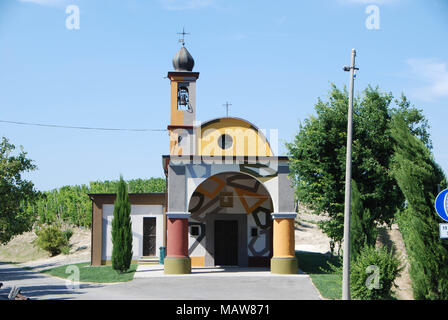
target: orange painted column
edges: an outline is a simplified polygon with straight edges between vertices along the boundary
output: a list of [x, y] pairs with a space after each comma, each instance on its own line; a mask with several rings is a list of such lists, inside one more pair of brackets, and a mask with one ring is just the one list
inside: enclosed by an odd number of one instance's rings
[[191, 261], [188, 255], [188, 219], [191, 213], [185, 212], [167, 212], [167, 255], [164, 260], [164, 274], [186, 274], [191, 273]]
[[281, 212], [279, 213], [272, 213], [273, 223], [273, 257], [271, 260], [271, 273], [286, 274], [296, 274], [298, 270], [298, 264], [295, 255], [295, 245], [294, 222], [296, 216], [296, 212]]
[[273, 229], [274, 234], [273, 245], [274, 250], [273, 255], [275, 257], [295, 257], [295, 249], [294, 226], [294, 219], [288, 218], [274, 218]]

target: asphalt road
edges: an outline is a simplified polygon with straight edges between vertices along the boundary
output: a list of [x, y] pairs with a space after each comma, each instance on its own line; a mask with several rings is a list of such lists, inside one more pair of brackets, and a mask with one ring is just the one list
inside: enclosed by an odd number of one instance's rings
[[94, 300], [160, 300], [164, 299], [177, 300], [287, 300], [316, 300], [321, 299], [318, 292], [307, 275], [265, 275], [261, 276], [240, 274], [230, 275], [209, 275], [205, 276], [197, 275], [153, 277], [136, 278], [129, 282], [114, 284], [89, 284], [83, 283], [77, 288], [66, 280], [23, 269], [11, 264], [0, 263], [0, 282], [4, 283], [0, 291], [0, 299], [6, 299], [12, 285], [21, 288], [22, 294], [32, 299], [41, 300], [53, 299], [64, 300], [71, 299]]
[[9, 264], [0, 262], [0, 282], [4, 284], [0, 289], [0, 300], [8, 299], [8, 295], [12, 286], [20, 287], [23, 295], [34, 300], [39, 300], [58, 299], [63, 300], [76, 298], [80, 296], [84, 293], [95, 288], [97, 289], [101, 287], [100, 285], [93, 284], [80, 284], [79, 289], [72, 290], [74, 289], [67, 286], [66, 280], [23, 269], [13, 264]]

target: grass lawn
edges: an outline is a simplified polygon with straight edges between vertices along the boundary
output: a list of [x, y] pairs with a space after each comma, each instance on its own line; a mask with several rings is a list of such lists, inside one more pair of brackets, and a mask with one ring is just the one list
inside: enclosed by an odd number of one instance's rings
[[334, 256], [329, 256], [320, 253], [302, 252], [296, 251], [296, 256], [298, 260], [299, 268], [310, 276], [314, 284], [317, 288], [322, 296], [327, 299], [341, 299], [342, 295], [342, 276], [333, 271], [328, 265], [327, 261], [334, 265], [339, 266], [340, 264], [338, 258]]
[[[97, 266], [93, 267], [88, 263], [77, 263], [69, 266], [77, 266], [79, 269], [80, 282], [108, 283], [115, 282], [124, 282], [132, 280], [135, 272], [137, 268], [137, 264], [132, 264], [127, 272], [121, 274], [113, 269], [111, 265], [105, 266]], [[66, 272], [68, 265], [54, 268], [41, 271], [43, 273], [58, 277], [65, 278], [69, 277], [73, 278], [73, 273], [72, 269]]]

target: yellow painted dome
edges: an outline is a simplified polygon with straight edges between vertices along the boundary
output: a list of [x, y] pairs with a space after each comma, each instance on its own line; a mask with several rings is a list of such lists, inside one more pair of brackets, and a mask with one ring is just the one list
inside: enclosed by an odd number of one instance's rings
[[238, 118], [228, 117], [214, 119], [203, 123], [197, 131], [197, 154], [203, 156], [274, 156], [271, 148], [264, 134], [256, 127], [248, 121]]

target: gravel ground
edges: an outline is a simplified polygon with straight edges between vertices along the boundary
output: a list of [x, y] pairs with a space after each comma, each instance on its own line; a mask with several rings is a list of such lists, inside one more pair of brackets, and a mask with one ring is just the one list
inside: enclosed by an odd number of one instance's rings
[[391, 228], [382, 227], [384, 228], [379, 228], [379, 232], [378, 243], [385, 245], [390, 248], [394, 249], [402, 261], [404, 269], [400, 275], [395, 282], [397, 287], [393, 289], [398, 299], [403, 300], [413, 300], [413, 296], [412, 283], [410, 279], [409, 272], [409, 264], [407, 260], [407, 255], [405, 245], [401, 234], [399, 230], [397, 225], [392, 225]]
[[[315, 252], [322, 253], [326, 253], [330, 252], [330, 238], [324, 233], [321, 230], [318, 226], [318, 222], [328, 219], [328, 217], [314, 214], [305, 208], [300, 206], [299, 211], [295, 223], [295, 249], [299, 251]], [[337, 247], [334, 249], [337, 250]]]
[[88, 229], [81, 230], [76, 227], [73, 231], [73, 235], [70, 240], [71, 252], [69, 255], [60, 254], [51, 258], [48, 253], [40, 249], [33, 245], [33, 241], [37, 238], [34, 232], [27, 232], [21, 235], [15, 237], [6, 245], [0, 246], [0, 261], [7, 262], [11, 262], [19, 266], [37, 271], [52, 267], [63, 265], [90, 261], [91, 231]]

